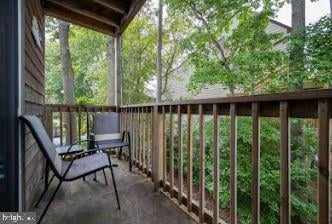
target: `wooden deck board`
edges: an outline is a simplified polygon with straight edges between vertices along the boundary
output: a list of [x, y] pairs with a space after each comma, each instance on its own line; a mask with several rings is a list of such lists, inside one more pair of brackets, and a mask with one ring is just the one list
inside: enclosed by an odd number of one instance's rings
[[[147, 224], [152, 223], [167, 224], [172, 223], [187, 224], [192, 224], [197, 223], [193, 219], [162, 194], [153, 192], [153, 184], [150, 179], [147, 179], [135, 169], [133, 173], [129, 173], [126, 162], [113, 160], [120, 165], [118, 168], [114, 168], [121, 205], [121, 211], [117, 209], [115, 195], [112, 185], [106, 186], [103, 177], [102, 172], [98, 172], [98, 182], [93, 181], [91, 176], [86, 181], [80, 180], [64, 183], [61, 187], [57, 195], [45, 217], [42, 223], [51, 224], [75, 223], [84, 224], [101, 224], [105, 223], [128, 224], [143, 223]], [[45, 198], [37, 210], [37, 215], [40, 214], [41, 210], [45, 205]], [[57, 181], [56, 179], [51, 186], [47, 196], [49, 198], [50, 192], [54, 190], [54, 186]], [[106, 172], [109, 184], [111, 184], [111, 174], [108, 169]]]

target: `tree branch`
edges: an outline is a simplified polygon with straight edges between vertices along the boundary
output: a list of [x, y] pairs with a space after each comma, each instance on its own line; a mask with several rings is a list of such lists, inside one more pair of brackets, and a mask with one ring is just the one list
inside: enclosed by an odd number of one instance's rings
[[226, 64], [226, 56], [224, 51], [222, 47], [214, 35], [211, 31], [208, 24], [207, 20], [204, 17], [203, 13], [197, 9], [195, 2], [194, 4], [191, 0], [189, 1], [190, 3], [191, 8], [194, 12], [194, 16], [195, 15], [197, 19], [201, 21], [205, 27], [212, 41], [215, 46], [219, 51], [221, 55], [221, 62], [224, 64]]

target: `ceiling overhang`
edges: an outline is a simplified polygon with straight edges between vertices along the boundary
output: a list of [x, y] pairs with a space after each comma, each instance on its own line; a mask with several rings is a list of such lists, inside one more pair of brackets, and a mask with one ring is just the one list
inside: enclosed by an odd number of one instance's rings
[[75, 24], [112, 36], [116, 37], [122, 34], [127, 27], [142, 7], [146, 0], [42, 0], [46, 15], [53, 17]]

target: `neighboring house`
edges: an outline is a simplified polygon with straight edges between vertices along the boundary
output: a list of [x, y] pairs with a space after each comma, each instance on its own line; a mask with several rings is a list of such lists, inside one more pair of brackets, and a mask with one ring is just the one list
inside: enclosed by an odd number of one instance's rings
[[[188, 91], [187, 87], [189, 83], [191, 75], [194, 73], [195, 68], [191, 65], [185, 65], [169, 78], [167, 86], [168, 93], [164, 97], [165, 100], [174, 100], [197, 99], [211, 98], [224, 97], [229, 95], [229, 90], [224, 86], [220, 84], [215, 85], [211, 86], [208, 86], [201, 90], [196, 94], [192, 93]], [[272, 19], [270, 19], [270, 22], [266, 29], [266, 32], [271, 34], [274, 33], [282, 33], [285, 38], [291, 31], [291, 27], [288, 26]], [[274, 44], [274, 48], [278, 50], [286, 50], [286, 46], [282, 39]], [[240, 94], [243, 92], [239, 89], [235, 91], [236, 94]]]

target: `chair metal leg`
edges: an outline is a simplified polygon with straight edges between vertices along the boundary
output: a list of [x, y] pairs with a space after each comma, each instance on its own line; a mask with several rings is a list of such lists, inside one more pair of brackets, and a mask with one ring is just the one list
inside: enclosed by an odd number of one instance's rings
[[45, 177], [45, 185], [44, 189], [37, 202], [35, 205], [35, 208], [37, 208], [42, 199], [46, 193], [50, 184], [51, 184], [55, 176], [54, 173], [49, 183], [48, 182], [48, 181]]
[[119, 149], [118, 158], [120, 161], [122, 154], [122, 148], [124, 147], [120, 147]]
[[40, 224], [48, 209], [56, 194], [60, 187], [62, 183], [62, 181], [61, 179], [57, 186], [51, 197], [43, 211], [40, 218], [39, 219], [37, 223], [38, 224]]
[[112, 178], [114, 188], [116, 196], [118, 207], [119, 211], [121, 209], [119, 200], [118, 195], [116, 184], [113, 171], [113, 166], [111, 165], [110, 167]]
[[103, 172], [105, 180], [105, 184], [108, 186], [107, 178], [106, 177], [105, 170], [103, 168]]
[[132, 172], [132, 155], [131, 150], [131, 146], [130, 143], [128, 147], [129, 155], [129, 160], [128, 158], [129, 162], [129, 171]]
[[96, 181], [97, 181], [97, 176], [95, 171], [93, 180]]

